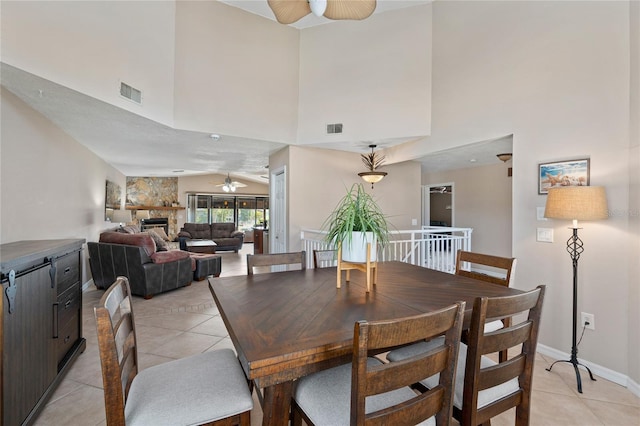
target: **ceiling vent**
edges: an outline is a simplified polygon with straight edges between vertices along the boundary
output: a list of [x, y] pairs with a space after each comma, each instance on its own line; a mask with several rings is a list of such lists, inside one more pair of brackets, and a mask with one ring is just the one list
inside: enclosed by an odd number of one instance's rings
[[134, 88], [123, 82], [121, 82], [120, 91], [120, 95], [136, 103], [141, 104], [141, 99], [142, 95], [140, 90]]
[[327, 127], [327, 133], [329, 134], [342, 133], [343, 125], [342, 123], [337, 123], [333, 124], [328, 124]]

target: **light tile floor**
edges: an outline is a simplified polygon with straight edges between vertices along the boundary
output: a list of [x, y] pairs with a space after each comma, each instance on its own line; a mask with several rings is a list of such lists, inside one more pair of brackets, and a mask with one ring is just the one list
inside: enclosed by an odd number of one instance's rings
[[[134, 309], [140, 349], [139, 354], [142, 368], [205, 351], [233, 347], [208, 288], [207, 279], [178, 290], [155, 296], [150, 300], [134, 297]], [[625, 388], [601, 378], [594, 382], [587, 379], [583, 384], [583, 394], [577, 393], [573, 368], [568, 364], [559, 362], [551, 373], [544, 370], [554, 360], [538, 354], [534, 372], [531, 425], [573, 425], [588, 426], [592, 425], [631, 426], [640, 426], [640, 399]], [[103, 291], [92, 288], [83, 294], [83, 334], [87, 341], [86, 351], [79, 357], [35, 423], [39, 426], [106, 425], [104, 409], [102, 382], [93, 311], [93, 307], [99, 300]], [[240, 253], [222, 252], [222, 276], [246, 274], [246, 254], [253, 249], [249, 243]], [[492, 419], [492, 423], [497, 426], [514, 424], [514, 409]], [[261, 425], [262, 414], [254, 394], [254, 409], [252, 413], [252, 424]]]

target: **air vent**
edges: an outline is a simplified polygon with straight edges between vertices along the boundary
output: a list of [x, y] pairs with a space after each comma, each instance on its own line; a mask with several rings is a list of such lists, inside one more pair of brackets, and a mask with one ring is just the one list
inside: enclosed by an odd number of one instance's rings
[[130, 86], [125, 83], [121, 82], [120, 91], [121, 96], [122, 96], [139, 104], [141, 104], [141, 91]]
[[328, 124], [327, 127], [327, 133], [330, 134], [338, 133], [342, 133], [343, 125], [342, 123], [336, 123], [334, 124]]

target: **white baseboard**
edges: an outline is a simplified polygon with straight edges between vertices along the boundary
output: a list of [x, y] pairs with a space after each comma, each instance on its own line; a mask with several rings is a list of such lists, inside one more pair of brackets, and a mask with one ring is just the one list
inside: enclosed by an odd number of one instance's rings
[[[605, 379], [625, 387], [635, 395], [640, 397], [640, 385], [627, 376], [623, 374], [599, 365], [580, 358], [578, 358], [580, 363], [588, 367], [595, 374]], [[557, 360], [570, 360], [570, 354], [558, 350], [542, 344], [537, 344], [537, 351], [543, 355], [549, 356]]]
[[88, 280], [90, 281], [85, 282], [82, 286], [82, 290], [83, 292], [88, 290], [91, 286], [95, 286], [94, 285], [93, 279]]

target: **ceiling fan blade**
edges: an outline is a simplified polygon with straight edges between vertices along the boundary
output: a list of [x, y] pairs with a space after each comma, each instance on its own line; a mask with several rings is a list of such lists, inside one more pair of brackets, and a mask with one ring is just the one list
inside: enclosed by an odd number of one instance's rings
[[236, 187], [246, 187], [247, 185], [243, 183], [237, 181], [234, 181], [230, 183]]
[[324, 16], [333, 20], [361, 20], [370, 16], [375, 11], [376, 5], [376, 0], [328, 0], [326, 9]]
[[277, 21], [282, 24], [290, 24], [297, 21], [311, 12], [309, 4], [307, 0], [268, 0], [268, 4], [275, 16]]

